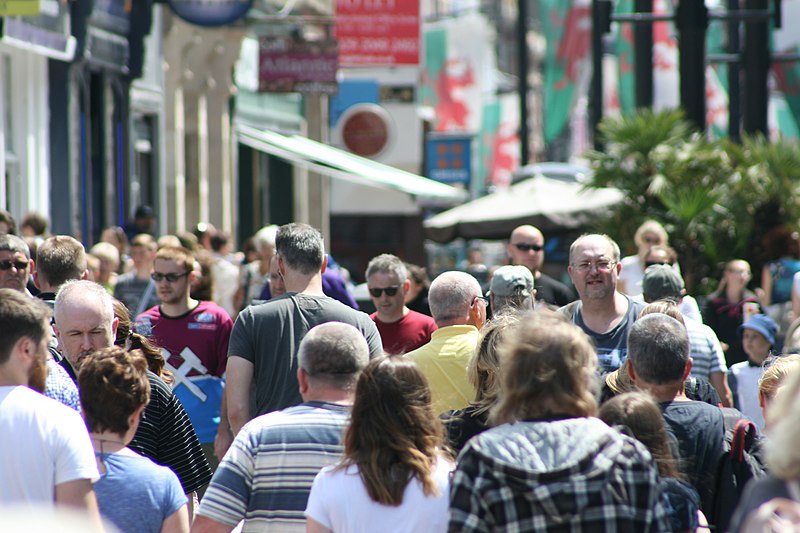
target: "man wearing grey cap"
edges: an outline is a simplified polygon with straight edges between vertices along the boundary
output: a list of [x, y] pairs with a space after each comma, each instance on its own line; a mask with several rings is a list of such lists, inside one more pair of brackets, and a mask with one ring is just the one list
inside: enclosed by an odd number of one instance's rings
[[532, 310], [536, 292], [534, 288], [534, 278], [530, 271], [525, 266], [517, 265], [507, 265], [497, 269], [493, 275], [488, 294], [493, 316], [507, 312], [522, 312]]
[[[711, 328], [687, 316], [683, 316], [684, 324], [688, 334], [692, 361], [691, 375], [708, 380], [718, 393], [722, 404], [726, 407], [732, 407], [732, 395], [726, 379], [727, 369], [721, 345], [715, 333]], [[670, 300], [679, 304], [686, 293], [683, 278], [669, 265], [652, 265], [645, 270], [642, 284], [644, 301], [648, 303], [658, 300]]]

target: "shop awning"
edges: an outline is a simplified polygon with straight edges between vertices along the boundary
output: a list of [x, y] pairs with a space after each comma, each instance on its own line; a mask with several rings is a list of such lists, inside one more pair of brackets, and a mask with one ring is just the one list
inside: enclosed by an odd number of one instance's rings
[[370, 186], [402, 191], [417, 198], [435, 202], [455, 204], [464, 201], [468, 195], [466, 191], [340, 150], [298, 135], [288, 136], [271, 131], [258, 129], [243, 125], [237, 125], [239, 142], [256, 150], [288, 160], [313, 172]]

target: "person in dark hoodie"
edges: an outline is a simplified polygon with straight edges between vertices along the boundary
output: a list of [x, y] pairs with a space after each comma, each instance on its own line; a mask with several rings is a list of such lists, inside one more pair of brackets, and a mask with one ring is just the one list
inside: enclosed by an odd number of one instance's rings
[[595, 399], [597, 356], [587, 335], [563, 318], [547, 311], [536, 311], [522, 318], [500, 350], [502, 383], [498, 402], [491, 412], [490, 421], [497, 426], [471, 438], [459, 456], [451, 493], [450, 531], [620, 531], [657, 532], [669, 530], [665, 508], [660, 497], [657, 468], [649, 452], [641, 443], [621, 434], [596, 418], [597, 404]]

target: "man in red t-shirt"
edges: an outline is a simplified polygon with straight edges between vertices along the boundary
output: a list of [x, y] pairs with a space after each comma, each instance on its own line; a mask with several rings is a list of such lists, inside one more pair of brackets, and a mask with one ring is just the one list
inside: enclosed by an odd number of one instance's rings
[[221, 459], [233, 439], [228, 422], [224, 391], [223, 375], [226, 370], [228, 345], [233, 323], [225, 310], [213, 302], [193, 300], [189, 293], [196, 274], [194, 255], [187, 249], [175, 247], [164, 247], [157, 252], [152, 276], [161, 305], [152, 307], [137, 317], [135, 327], [136, 332], [146, 336], [162, 349], [168, 368], [175, 376], [175, 392], [188, 414], [207, 456], [211, 456], [211, 444], [214, 443], [214, 455]]
[[390, 254], [381, 254], [370, 261], [365, 274], [370, 295], [377, 311], [370, 316], [375, 323], [382, 339], [384, 351], [390, 354], [399, 354], [409, 352], [429, 342], [432, 333], [438, 328], [432, 318], [407, 308], [404, 303], [404, 297], [410, 286], [405, 265], [398, 257]]

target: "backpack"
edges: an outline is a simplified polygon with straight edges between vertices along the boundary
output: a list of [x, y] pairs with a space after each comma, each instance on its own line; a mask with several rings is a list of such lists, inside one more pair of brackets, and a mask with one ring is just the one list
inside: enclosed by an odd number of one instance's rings
[[724, 452], [720, 459], [717, 470], [716, 487], [709, 522], [715, 526], [715, 531], [723, 532], [727, 531], [731, 519], [745, 486], [749, 480], [762, 477], [766, 474], [764, 465], [760, 455], [761, 440], [755, 424], [735, 408], [721, 408], [725, 431], [723, 447]]

